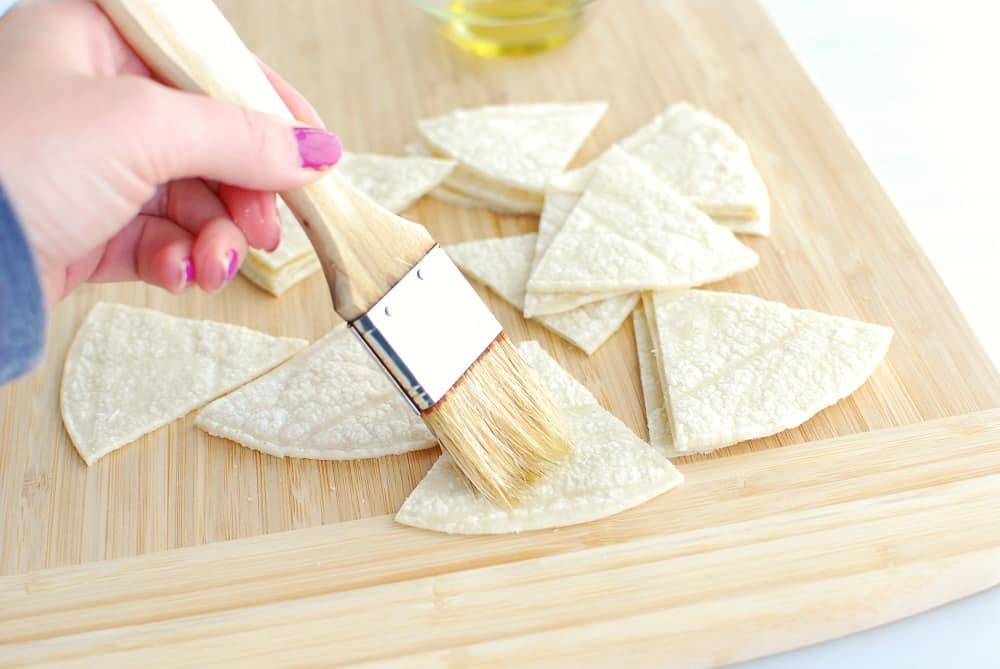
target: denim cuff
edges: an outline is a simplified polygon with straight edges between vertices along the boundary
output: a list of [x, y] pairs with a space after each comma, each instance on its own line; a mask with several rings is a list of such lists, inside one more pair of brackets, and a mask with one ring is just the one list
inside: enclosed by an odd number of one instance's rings
[[44, 348], [46, 312], [40, 279], [30, 246], [3, 188], [0, 183], [0, 385], [29, 372], [37, 363]]

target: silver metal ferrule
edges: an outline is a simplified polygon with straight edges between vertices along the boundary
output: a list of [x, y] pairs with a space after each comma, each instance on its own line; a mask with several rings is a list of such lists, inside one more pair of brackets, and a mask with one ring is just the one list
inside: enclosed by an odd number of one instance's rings
[[435, 246], [363, 316], [349, 324], [371, 353], [377, 358], [417, 412], [429, 409], [441, 399], [500, 334], [503, 328], [442, 248]]

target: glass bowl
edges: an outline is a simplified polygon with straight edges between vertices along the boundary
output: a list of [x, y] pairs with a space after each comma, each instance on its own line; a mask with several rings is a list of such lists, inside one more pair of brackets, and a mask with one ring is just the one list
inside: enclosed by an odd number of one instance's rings
[[484, 57], [516, 56], [533, 54], [556, 48], [571, 39], [581, 28], [586, 8], [594, 0], [411, 0], [415, 5], [437, 20], [445, 36], [461, 48]]

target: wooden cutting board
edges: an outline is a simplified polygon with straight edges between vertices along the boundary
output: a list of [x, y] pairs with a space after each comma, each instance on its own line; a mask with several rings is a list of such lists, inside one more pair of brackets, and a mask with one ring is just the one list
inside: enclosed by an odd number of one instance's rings
[[[579, 158], [590, 158], [676, 100], [689, 100], [726, 118], [746, 139], [772, 192], [774, 234], [746, 240], [762, 256], [759, 268], [714, 286], [892, 326], [897, 331], [887, 359], [860, 391], [792, 431], [677, 463], [688, 480], [681, 488], [617, 517], [576, 527], [505, 537], [449, 537], [396, 526], [389, 517], [438, 455], [434, 451], [349, 464], [274, 459], [195, 431], [191, 415], [86, 468], [61, 428], [58, 406], [59, 373], [70, 340], [89, 307], [98, 300], [118, 301], [315, 339], [335, 323], [319, 275], [275, 300], [241, 279], [220, 294], [175, 296], [134, 284], [87, 287], [52, 313], [46, 361], [35, 374], [0, 391], [0, 664], [49, 660], [106, 666], [276, 663], [465, 666], [605, 665], [614, 660], [652, 666], [712, 666], [798, 646], [888, 621], [1000, 582], [1000, 378], [873, 176], [759, 7], [743, 0], [597, 2], [585, 32], [561, 50], [525, 60], [483, 61], [456, 51], [434, 33], [432, 24], [406, 2], [228, 0], [219, 3], [252, 48], [304, 91], [351, 150], [398, 153], [414, 135], [414, 120], [462, 106], [522, 101], [607, 100], [612, 106]], [[639, 435], [646, 433], [630, 324], [589, 359], [483, 291], [514, 340], [536, 338]], [[407, 213], [445, 243], [535, 230], [533, 217], [503, 217], [425, 199]]]

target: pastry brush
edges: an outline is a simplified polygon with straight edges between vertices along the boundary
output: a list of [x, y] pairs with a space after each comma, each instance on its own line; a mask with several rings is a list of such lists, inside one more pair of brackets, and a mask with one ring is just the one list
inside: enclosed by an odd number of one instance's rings
[[[571, 452], [557, 409], [538, 380], [505, 337], [498, 322], [451, 261], [423, 227], [384, 210], [345, 181], [334, 169], [309, 186], [280, 194], [301, 222], [319, 256], [337, 313], [346, 320], [421, 416], [473, 487], [495, 503], [510, 507], [544, 473], [562, 461]], [[159, 76], [177, 87], [287, 118], [292, 116], [230, 24], [210, 0], [98, 0], [125, 39]]]

